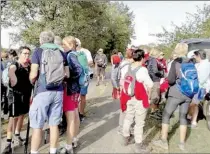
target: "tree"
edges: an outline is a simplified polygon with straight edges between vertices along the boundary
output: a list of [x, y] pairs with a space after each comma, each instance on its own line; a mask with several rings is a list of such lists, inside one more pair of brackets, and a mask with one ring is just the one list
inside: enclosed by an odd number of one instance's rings
[[123, 51], [132, 38], [134, 33], [134, 29], [132, 21], [133, 19], [133, 13], [129, 11], [128, 7], [121, 3], [90, 1], [70, 1], [72, 0], [58, 1], [55, 0], [51, 1], [47, 1], [43, 0], [37, 1], [25, 1], [9, 1], [3, 10], [1, 18], [3, 22], [2, 25], [8, 27], [20, 27], [21, 31], [16, 35], [20, 36], [20, 40], [22, 40], [28, 44], [31, 44], [37, 46], [39, 45], [39, 35], [41, 31], [48, 29], [52, 30], [55, 34], [62, 37], [70, 35], [74, 36], [80, 39], [82, 43], [82, 46], [87, 48], [94, 53], [96, 51], [100, 48], [104, 48], [108, 54], [112, 49], [117, 48], [122, 51]]
[[210, 5], [204, 4], [202, 8], [201, 6], [200, 9], [197, 5], [197, 12], [192, 14], [191, 13], [187, 13], [187, 21], [180, 26], [175, 25], [177, 24], [172, 23], [173, 30], [172, 31], [168, 31], [167, 29], [163, 27], [163, 31], [162, 33], [154, 34], [154, 36], [158, 37], [158, 39], [160, 43], [158, 46], [168, 55], [170, 55], [174, 48], [177, 43], [184, 39], [195, 38], [209, 38], [210, 36]]

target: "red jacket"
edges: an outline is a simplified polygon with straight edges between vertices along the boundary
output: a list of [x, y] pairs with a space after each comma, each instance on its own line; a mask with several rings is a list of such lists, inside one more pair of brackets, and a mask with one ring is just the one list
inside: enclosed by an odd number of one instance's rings
[[[136, 81], [135, 86], [135, 98], [138, 100], [142, 100], [142, 101], [144, 108], [149, 108], [150, 104], [149, 106], [149, 100], [148, 95], [144, 86], [143, 83]], [[120, 96], [120, 100], [121, 110], [124, 112], [127, 108], [127, 103], [131, 98], [131, 97], [124, 93], [123, 89]]]

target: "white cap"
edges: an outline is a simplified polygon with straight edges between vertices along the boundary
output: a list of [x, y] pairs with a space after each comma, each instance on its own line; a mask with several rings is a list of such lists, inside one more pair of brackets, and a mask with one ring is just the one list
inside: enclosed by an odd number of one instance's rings
[[193, 59], [194, 54], [195, 56], [194, 52], [198, 50], [197, 49], [195, 50], [191, 50], [189, 53], [188, 51], [187, 58], [191, 59], [192, 57]]
[[81, 48], [81, 42], [78, 38], [74, 38], [76, 39], [76, 43], [78, 47], [79, 45]]

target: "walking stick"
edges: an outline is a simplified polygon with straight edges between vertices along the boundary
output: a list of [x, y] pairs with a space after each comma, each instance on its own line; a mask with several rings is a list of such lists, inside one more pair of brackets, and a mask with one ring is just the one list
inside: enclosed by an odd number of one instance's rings
[[[27, 127], [26, 138], [24, 150], [24, 154], [27, 154], [28, 150], [29, 135], [30, 131], [30, 120], [28, 116], [28, 123]], [[37, 82], [36, 82], [33, 89], [32, 90], [30, 101], [29, 110], [30, 108], [30, 106], [32, 102], [35, 95], [36, 85]]]

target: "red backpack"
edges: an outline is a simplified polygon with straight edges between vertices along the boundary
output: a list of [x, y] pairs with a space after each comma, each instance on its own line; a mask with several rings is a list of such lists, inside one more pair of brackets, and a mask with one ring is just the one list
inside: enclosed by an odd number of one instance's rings
[[121, 61], [120, 56], [116, 55], [113, 55], [112, 58], [113, 64], [119, 64]]

